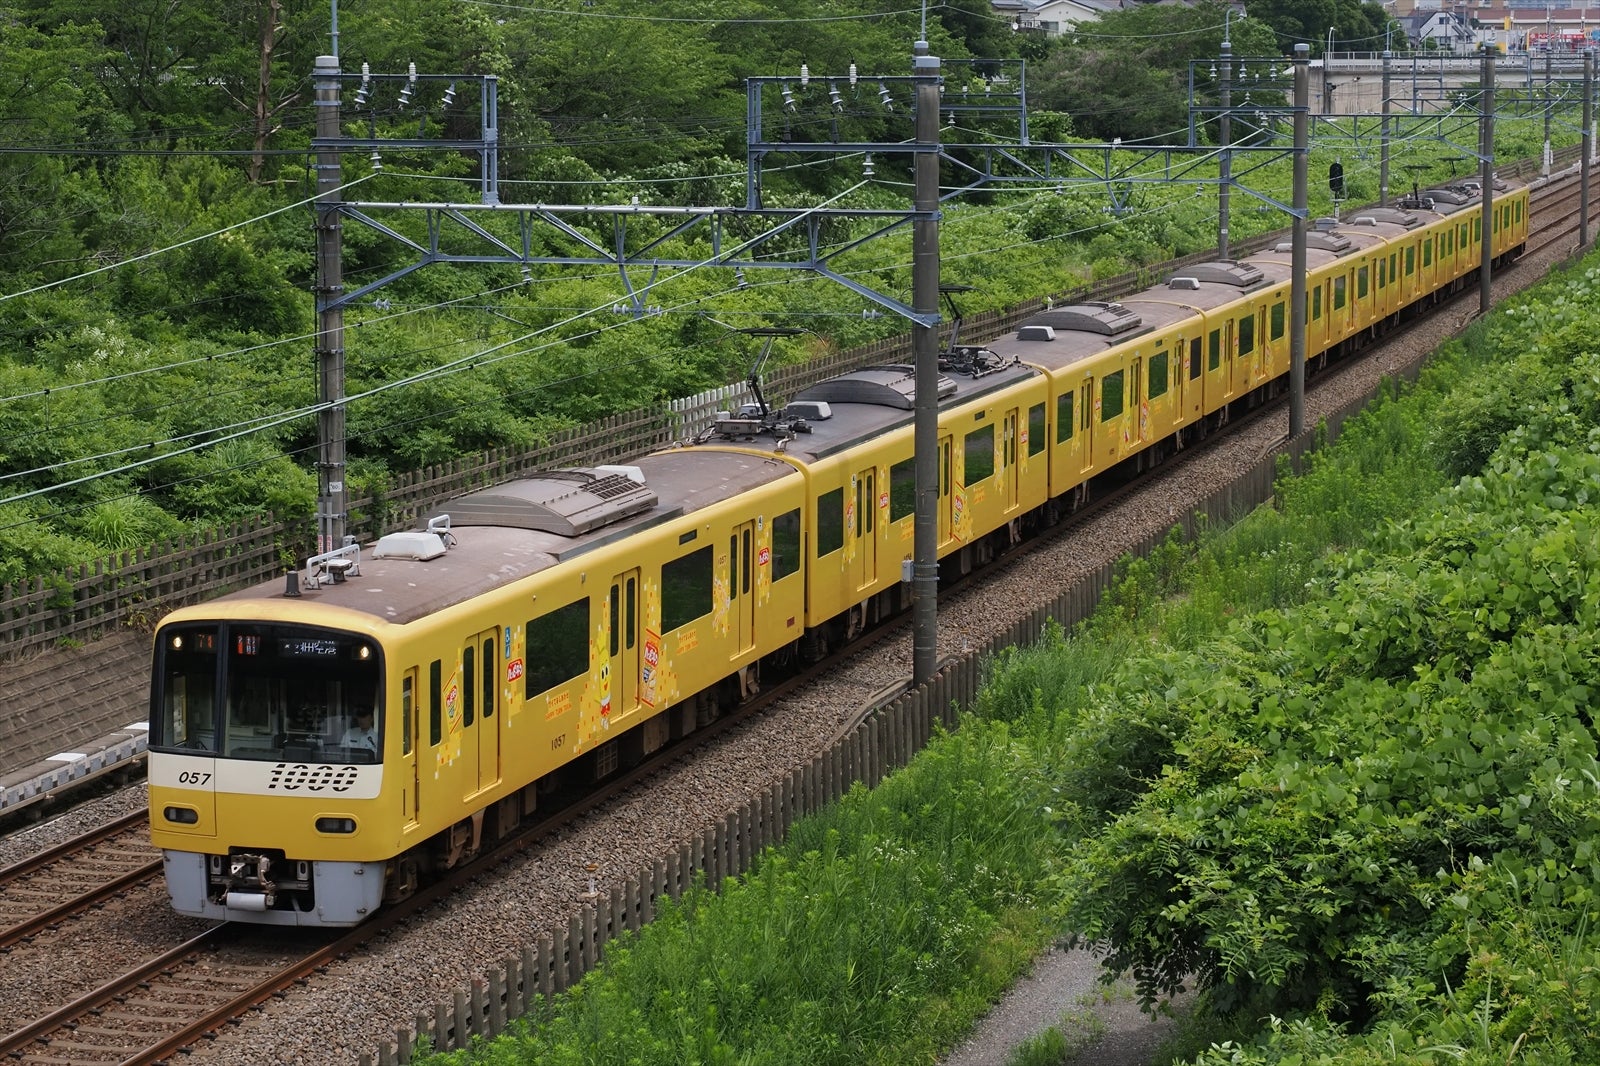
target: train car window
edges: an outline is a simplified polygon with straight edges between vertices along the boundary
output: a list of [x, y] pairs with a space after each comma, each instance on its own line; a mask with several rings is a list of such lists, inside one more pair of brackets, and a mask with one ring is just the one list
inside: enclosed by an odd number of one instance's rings
[[1030, 407], [1028, 418], [1028, 456], [1037, 455], [1045, 449], [1047, 429], [1046, 424], [1046, 405], [1042, 403]]
[[631, 576], [626, 580], [625, 611], [625, 645], [629, 650], [635, 646], [637, 629], [637, 608], [638, 598], [636, 578]]
[[1281, 339], [1285, 331], [1285, 302], [1278, 302], [1271, 307], [1270, 339], [1274, 341]]
[[843, 492], [842, 488], [833, 490], [819, 497], [817, 503], [818, 522], [817, 527], [817, 557], [821, 558], [842, 548], [844, 541]]
[[1473, 240], [1476, 242], [1481, 240], [1481, 218], [1475, 217], [1472, 222], [1472, 228]]
[[1311, 319], [1314, 321], [1320, 320], [1322, 316], [1323, 300], [1323, 285], [1317, 285], [1311, 292]]
[[709, 546], [664, 564], [662, 568], [662, 622], [663, 632], [674, 630], [712, 611], [713, 567], [713, 552]]
[[464, 728], [471, 726], [475, 723], [477, 690], [476, 683], [476, 658], [474, 646], [468, 645], [462, 651], [462, 681], [461, 692], [463, 716], [462, 724]]
[[1369, 285], [1369, 280], [1368, 267], [1364, 265], [1357, 268], [1356, 276], [1357, 278], [1357, 299], [1367, 298]]
[[483, 641], [481, 647], [482, 656], [481, 663], [482, 695], [482, 717], [487, 719], [492, 717], [495, 705], [495, 691], [498, 674], [497, 650], [495, 638], [491, 636]]
[[801, 558], [801, 531], [800, 511], [796, 509], [777, 517], [772, 524], [772, 580], [776, 582], [799, 571]]
[[1396, 270], [1397, 262], [1396, 253], [1391, 253], [1388, 260], [1388, 274], [1391, 279], [1398, 277]]
[[913, 456], [895, 464], [890, 468], [890, 521], [893, 522], [914, 514], [916, 493], [915, 486], [915, 460]]
[[1101, 388], [1101, 421], [1105, 422], [1122, 414], [1124, 405], [1123, 371], [1119, 370], [1103, 377]]
[[1218, 369], [1220, 362], [1220, 353], [1221, 349], [1220, 338], [1220, 330], [1211, 330], [1208, 336], [1208, 369], [1213, 371]]
[[442, 741], [442, 673], [440, 660], [435, 660], [430, 665], [429, 674], [430, 746], [437, 746]]
[[965, 469], [965, 484], [972, 486], [992, 476], [995, 472], [995, 446], [994, 427], [989, 425], [967, 434], [964, 443]]
[[1415, 271], [1415, 245], [1405, 247], [1404, 275], [1411, 276]]
[[621, 590], [619, 585], [612, 584], [607, 598], [609, 639], [608, 656], [615, 658], [620, 652], [621, 625], [620, 613], [621, 607]]
[[1199, 337], [1195, 337], [1190, 341], [1189, 372], [1191, 379], [1199, 378], [1202, 372], [1201, 341]]
[[1386, 287], [1386, 260], [1381, 257], [1376, 260], [1376, 286], [1380, 291]]
[[1521, 200], [1517, 200], [1514, 204], [1514, 220], [1519, 223], [1522, 221], [1523, 216], [1524, 206]]
[[[869, 471], [865, 477], [865, 512], [866, 532], [870, 535], [875, 532], [876, 500], [875, 474]], [[747, 559], [749, 546], [747, 533], [746, 552]]]
[[1056, 443], [1062, 443], [1072, 438], [1074, 430], [1073, 406], [1074, 394], [1069, 392], [1058, 396], [1057, 405]]
[[1166, 393], [1169, 387], [1169, 354], [1164, 350], [1158, 350], [1151, 357], [1149, 361], [1149, 376], [1148, 395], [1152, 400]]
[[160, 684], [161, 717], [155, 724], [156, 733], [148, 739], [154, 745], [206, 751], [216, 751], [215, 701], [218, 678], [218, 632], [213, 626], [164, 630], [157, 647]]
[[1422, 267], [1425, 269], [1432, 265], [1434, 245], [1434, 241], [1430, 239], [1423, 242], [1422, 247]]
[[1347, 280], [1343, 275], [1333, 278], [1333, 285], [1331, 303], [1331, 310], [1338, 310], [1345, 307], [1347, 300], [1346, 284]]
[[591, 607], [589, 597], [584, 597], [525, 623], [527, 656], [524, 677], [524, 696], [529, 698], [586, 673], [589, 665], [588, 634]]
[[402, 737], [402, 755], [410, 754], [412, 747], [412, 737], [415, 693], [414, 692], [415, 680], [414, 669], [402, 679], [401, 695]]
[[1238, 319], [1237, 333], [1239, 348], [1239, 354], [1242, 356], [1250, 354], [1254, 349], [1255, 319], [1253, 315], [1247, 315]]

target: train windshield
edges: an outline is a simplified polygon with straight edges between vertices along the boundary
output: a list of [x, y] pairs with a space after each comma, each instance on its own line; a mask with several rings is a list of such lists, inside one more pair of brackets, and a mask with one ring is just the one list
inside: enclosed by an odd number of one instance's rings
[[237, 623], [184, 623], [163, 628], [158, 634], [152, 698], [151, 747], [214, 753], [224, 757], [310, 763], [369, 763], [378, 761], [382, 750], [381, 664], [378, 648], [369, 638], [350, 633], [299, 626]]

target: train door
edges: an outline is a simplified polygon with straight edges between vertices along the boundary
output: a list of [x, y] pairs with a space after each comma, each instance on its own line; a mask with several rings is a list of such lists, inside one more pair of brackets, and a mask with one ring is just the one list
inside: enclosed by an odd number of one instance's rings
[[498, 627], [474, 635], [462, 649], [461, 699], [462, 703], [461, 756], [467, 787], [466, 795], [471, 797], [499, 781], [498, 703]]
[[1203, 414], [1203, 348], [1202, 339], [1199, 335], [1188, 339], [1186, 349], [1184, 340], [1181, 336], [1176, 343], [1179, 353], [1187, 351], [1187, 357], [1184, 361], [1185, 372], [1180, 372], [1182, 387], [1181, 410], [1186, 421], [1196, 420]]
[[856, 553], [853, 568], [855, 588], [861, 590], [873, 585], [877, 580], [876, 489], [875, 468], [869, 467], [858, 472], [853, 478], [853, 520], [848, 523], [856, 540]]
[[412, 666], [401, 678], [400, 716], [399, 727], [401, 734], [401, 763], [397, 770], [401, 784], [401, 822], [404, 830], [409, 830], [419, 824], [418, 799], [420, 784], [417, 751], [418, 708], [419, 704], [418, 669]]
[[955, 510], [954, 503], [952, 457], [953, 453], [953, 438], [949, 436], [941, 436], [939, 444], [938, 456], [939, 472], [938, 532], [937, 542], [942, 545], [950, 541], [955, 534]]
[[1234, 320], [1230, 317], [1224, 323], [1222, 329], [1222, 380], [1224, 397], [1233, 397], [1235, 390], [1236, 341]]
[[1007, 412], [1004, 420], [1002, 450], [1002, 468], [1001, 472], [1006, 513], [1012, 512], [1018, 505], [1019, 475], [1018, 443], [1019, 439], [1019, 409], [1013, 408]]
[[[750, 650], [754, 645], [755, 613], [756, 597], [754, 593], [754, 549], [755, 523], [751, 521], [736, 526], [729, 539], [729, 564], [728, 571], [729, 605], [735, 639], [735, 645], [732, 658], [737, 658]], [[624, 621], [624, 629], [632, 628]]]
[[1130, 364], [1129, 399], [1129, 410], [1135, 422], [1134, 439], [1134, 450], [1138, 449], [1147, 439], [1148, 427], [1148, 408], [1144, 401], [1144, 366], [1145, 360], [1141, 357], [1135, 357]]
[[1088, 473], [1094, 469], [1094, 420], [1091, 413], [1095, 408], [1095, 379], [1087, 376], [1080, 386], [1078, 408], [1079, 445], [1081, 461], [1081, 472]]
[[[602, 693], [603, 714], [614, 718], [630, 714], [637, 706], [640, 673], [639, 618], [640, 571], [636, 568], [621, 572], [612, 579], [607, 598], [609, 641], [609, 659], [605, 688]], [[734, 580], [738, 552], [730, 550], [730, 596], [740, 587]], [[742, 619], [739, 624], [739, 640], [745, 643], [751, 630]], [[736, 610], [743, 601], [753, 601], [753, 595], [730, 600], [730, 607]], [[741, 525], [730, 540], [735, 549], [740, 542]], [[744, 569], [746, 585], [751, 579], [747, 564]]]

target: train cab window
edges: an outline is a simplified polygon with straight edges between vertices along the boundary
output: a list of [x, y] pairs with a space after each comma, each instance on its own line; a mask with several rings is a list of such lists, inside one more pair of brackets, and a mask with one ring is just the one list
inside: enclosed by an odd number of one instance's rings
[[914, 514], [916, 494], [915, 477], [915, 457], [910, 457], [890, 467], [890, 522], [898, 521]]
[[1237, 333], [1239, 348], [1239, 355], [1244, 356], [1250, 354], [1254, 351], [1255, 333], [1255, 320], [1254, 315], [1246, 315], [1238, 320]]
[[1104, 422], [1121, 415], [1124, 407], [1124, 371], [1119, 370], [1103, 377], [1101, 387], [1101, 407], [1100, 420]]
[[996, 468], [994, 426], [988, 425], [967, 434], [964, 443], [965, 472], [964, 481], [966, 485], [974, 485], [993, 476]]
[[1059, 444], [1071, 439], [1074, 432], [1074, 423], [1073, 408], [1074, 394], [1069, 391], [1058, 396], [1057, 407], [1056, 442]]
[[433, 660], [429, 668], [429, 711], [430, 717], [429, 726], [430, 746], [437, 746], [442, 741], [442, 665], [440, 660]]
[[1027, 455], [1032, 456], [1038, 454], [1045, 449], [1047, 432], [1046, 421], [1046, 405], [1041, 403], [1030, 407], [1028, 415], [1028, 444]]
[[772, 580], [776, 582], [799, 571], [801, 558], [801, 523], [800, 512], [798, 508], [774, 518], [772, 525]]
[[1281, 339], [1285, 331], [1285, 302], [1278, 302], [1271, 307], [1270, 339], [1274, 341]]
[[845, 489], [836, 488], [816, 498], [816, 557], [833, 554], [845, 545]]
[[524, 697], [529, 699], [552, 688], [586, 674], [589, 666], [588, 631], [591, 607], [589, 597], [584, 597], [528, 621], [525, 626], [525, 642], [528, 652], [524, 675]]
[[1150, 357], [1148, 377], [1148, 396], [1152, 400], [1166, 393], [1169, 387], [1169, 353], [1164, 350], [1158, 350]]
[[[674, 630], [707, 614], [712, 610], [713, 566], [713, 551], [709, 546], [662, 565], [662, 632]], [[842, 545], [842, 511], [838, 533]]]
[[1333, 285], [1331, 303], [1331, 310], [1338, 310], [1345, 307], [1347, 300], [1347, 280], [1343, 275], [1333, 278]]
[[1364, 265], [1357, 267], [1356, 276], [1357, 299], [1363, 299], [1368, 296], [1369, 286], [1369, 268]]
[[1208, 345], [1208, 355], [1207, 368], [1212, 371], [1217, 370], [1220, 364], [1221, 350], [1220, 330], [1211, 330], [1208, 335], [1207, 341]]

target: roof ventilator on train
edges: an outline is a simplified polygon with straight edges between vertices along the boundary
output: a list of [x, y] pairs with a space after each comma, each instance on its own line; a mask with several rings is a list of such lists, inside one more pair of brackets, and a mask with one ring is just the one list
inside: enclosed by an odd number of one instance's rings
[[403, 531], [387, 534], [379, 539], [373, 550], [373, 558], [394, 558], [426, 561], [444, 555], [455, 540], [451, 532], [451, 516], [446, 514], [429, 517], [426, 530]]
[[1028, 317], [1018, 329], [1017, 339], [1024, 341], [1052, 341], [1056, 330], [1070, 330], [1100, 334], [1106, 336], [1119, 336], [1143, 326], [1141, 316], [1119, 303], [1111, 302], [1089, 301], [1045, 310]]

